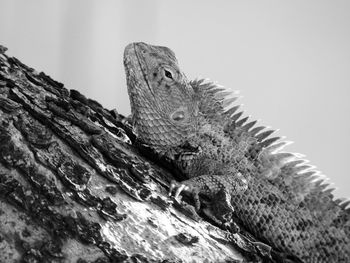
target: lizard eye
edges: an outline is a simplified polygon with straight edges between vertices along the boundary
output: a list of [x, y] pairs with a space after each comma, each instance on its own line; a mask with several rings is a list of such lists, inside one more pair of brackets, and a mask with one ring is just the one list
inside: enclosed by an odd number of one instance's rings
[[173, 75], [169, 70], [165, 69], [164, 70], [164, 75], [167, 79], [172, 80], [173, 80]]

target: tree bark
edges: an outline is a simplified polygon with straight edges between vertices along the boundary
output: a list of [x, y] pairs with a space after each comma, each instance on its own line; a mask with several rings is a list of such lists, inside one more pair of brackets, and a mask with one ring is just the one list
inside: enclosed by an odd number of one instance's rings
[[5, 48], [0, 46], [0, 262], [228, 262], [235, 262], [243, 257], [233, 247], [232, 236], [228, 239], [225, 232], [200, 218], [190, 205], [179, 204], [167, 196], [169, 181], [175, 178], [172, 172], [160, 165], [162, 161], [151, 157], [151, 151], [137, 146], [131, 127], [122, 115], [105, 109], [97, 102], [87, 98], [76, 90], [67, 90], [63, 85], [46, 75], [26, 66], [17, 59], [6, 55]]

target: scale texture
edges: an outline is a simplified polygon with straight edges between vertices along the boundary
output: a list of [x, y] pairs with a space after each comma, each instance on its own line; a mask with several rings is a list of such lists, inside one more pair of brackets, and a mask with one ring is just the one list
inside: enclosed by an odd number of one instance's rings
[[329, 187], [319, 173], [297, 154], [281, 151], [288, 142], [281, 141], [279, 137], [270, 137], [274, 131], [257, 125], [255, 121], [249, 121], [234, 103], [237, 97], [220, 86], [205, 80], [189, 81], [179, 67], [174, 53], [168, 47], [154, 46], [143, 43], [132, 43], [125, 48], [124, 59], [128, 88], [131, 105], [133, 126], [138, 139], [152, 148], [160, 155], [172, 161], [187, 178], [184, 182], [172, 184], [177, 196], [184, 190], [193, 194], [197, 210], [201, 205], [201, 197], [205, 196], [214, 202], [224, 204], [235, 222], [242, 226], [253, 236], [283, 255], [286, 260], [298, 262], [350, 262], [350, 209], [346, 200], [335, 199]]

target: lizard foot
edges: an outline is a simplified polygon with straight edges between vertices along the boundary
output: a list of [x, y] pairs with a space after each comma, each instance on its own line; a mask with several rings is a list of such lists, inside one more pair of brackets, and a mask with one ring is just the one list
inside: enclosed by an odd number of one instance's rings
[[187, 190], [187, 188], [185, 184], [177, 182], [178, 181], [172, 180], [170, 186], [168, 195], [171, 196], [172, 196], [173, 191], [175, 190], [175, 192], [173, 196], [174, 198], [178, 200], [180, 195], [183, 190]]
[[[195, 187], [191, 186], [191, 184], [189, 184], [189, 180], [179, 183], [179, 182], [172, 180], [170, 186], [169, 192], [169, 196], [173, 196], [178, 202], [180, 199], [180, 194], [183, 192], [188, 192], [192, 194], [195, 204], [196, 211], [199, 211], [201, 206], [201, 204], [199, 196], [199, 190]], [[172, 193], [175, 191], [174, 196]]]
[[234, 209], [231, 203], [231, 199], [232, 195], [243, 192], [248, 188], [247, 182], [240, 173], [233, 175], [229, 174], [225, 175], [203, 175], [191, 178], [180, 183], [173, 181], [171, 182], [170, 191], [170, 196], [175, 189], [174, 198], [177, 199], [182, 192], [187, 192], [191, 193], [194, 199], [195, 203], [195, 207], [198, 211], [201, 206], [199, 195], [205, 196], [217, 203], [219, 199], [224, 204], [229, 211], [233, 212]]

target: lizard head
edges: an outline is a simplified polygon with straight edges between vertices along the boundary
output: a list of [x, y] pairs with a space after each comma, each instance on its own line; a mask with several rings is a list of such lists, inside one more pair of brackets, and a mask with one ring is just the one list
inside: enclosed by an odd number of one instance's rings
[[124, 63], [126, 74], [129, 97], [131, 106], [133, 125], [135, 131], [139, 139], [146, 144], [158, 147], [163, 147], [174, 146], [182, 144], [190, 134], [194, 132], [196, 128], [196, 122], [198, 111], [198, 104], [195, 97], [195, 92], [186, 77], [180, 70], [174, 53], [167, 47], [149, 45], [145, 43], [131, 43], [125, 48], [124, 55]]

